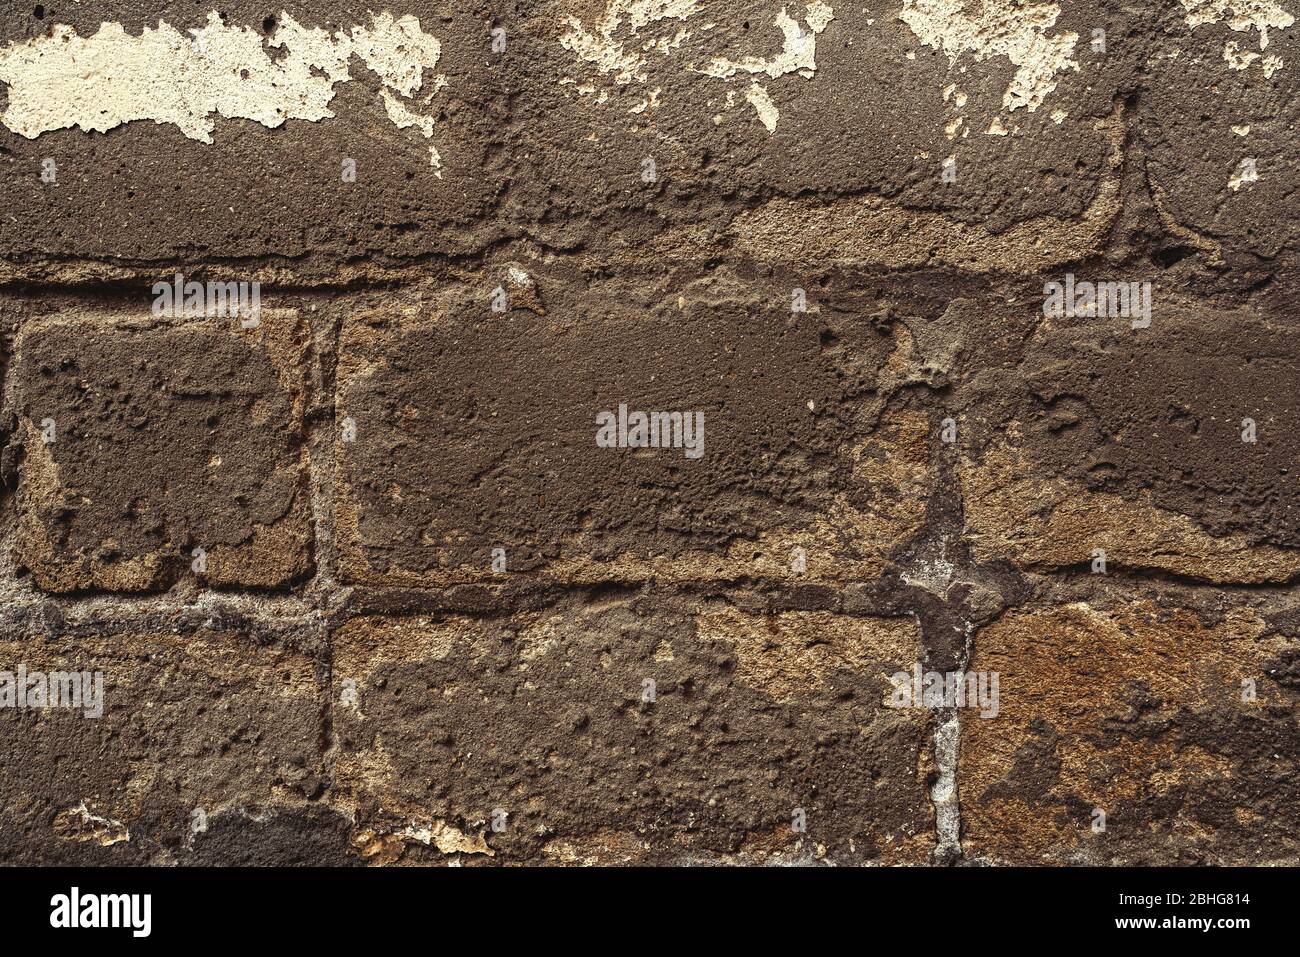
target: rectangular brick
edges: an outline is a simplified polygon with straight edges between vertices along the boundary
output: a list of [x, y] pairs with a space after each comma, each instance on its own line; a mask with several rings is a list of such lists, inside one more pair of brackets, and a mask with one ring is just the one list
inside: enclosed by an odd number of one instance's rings
[[[357, 815], [362, 852], [374, 861], [421, 860], [448, 854], [498, 862], [635, 862], [832, 860], [847, 863], [923, 863], [933, 846], [933, 813], [926, 790], [932, 725], [927, 711], [888, 708], [888, 674], [911, 667], [922, 651], [913, 619], [855, 618], [818, 611], [753, 616], [722, 602], [695, 605], [660, 596], [478, 620], [455, 616], [352, 619], [333, 635], [334, 798]], [[807, 831], [792, 829], [801, 807]]]
[[292, 311], [264, 309], [259, 328], [242, 328], [240, 318], [160, 321], [145, 311], [107, 311], [80, 306], [25, 322], [17, 339], [9, 384], [22, 459], [19, 471], [17, 557], [42, 589], [59, 592], [99, 589], [134, 591], [161, 589], [187, 577], [209, 586], [278, 587], [303, 577], [311, 568], [310, 508], [305, 479], [306, 453], [302, 439], [307, 334], [305, 323]]
[[[102, 672], [102, 717], [86, 717], [82, 709], [0, 706], [0, 856], [9, 864], [59, 864], [282, 863], [330, 857], [325, 838], [332, 830], [336, 838], [335, 856], [342, 857], [347, 831], [306, 806], [323, 789], [323, 697], [318, 675], [324, 672], [313, 656], [276, 644], [258, 644], [250, 635], [168, 622], [166, 627], [82, 625], [47, 634], [6, 623], [0, 638], [0, 670], [14, 677], [22, 666], [34, 688], [36, 672]], [[304, 833], [297, 851], [288, 837], [295, 829]], [[0, 701], [4, 701], [4, 677], [0, 674]]]
[[[1108, 56], [1090, 55], [1082, 40], [1098, 17], [1094, 9], [1051, 6], [1051, 25], [1020, 13], [1013, 3], [947, 7], [909, 1], [887, 15], [862, 5], [731, 0], [727, 3], [631, 4], [614, 0], [558, 0], [521, 13], [530, 57], [500, 57], [517, 91], [512, 116], [530, 161], [523, 181], [543, 180], [547, 191], [523, 194], [552, 213], [537, 224], [553, 246], [630, 247], [672, 259], [688, 241], [705, 257], [724, 250], [808, 266], [827, 262], [870, 262], [901, 269], [946, 266], [1015, 271], [1096, 253], [1120, 207], [1118, 169], [1124, 135], [1122, 114], [1114, 105], [1136, 69], [1137, 47], [1116, 43]], [[1107, 8], [1104, 22], [1118, 35], [1139, 28], [1138, 18]], [[956, 176], [944, 181], [944, 163], [952, 157]], [[1042, 242], [1044, 232], [1067, 235], [1055, 244]], [[1022, 51], [1034, 49], [1031, 67]]]
[[[1300, 454], [1300, 404], [1288, 383], [1295, 379], [1288, 328], [1256, 309], [1206, 309], [1160, 283], [1152, 288], [1151, 326], [1134, 330], [1131, 317], [1044, 319], [1037, 301], [1040, 323], [1014, 373], [974, 381], [961, 391], [960, 466], [967, 529], [978, 561], [1008, 560], [1025, 569], [1091, 568], [1100, 549], [1110, 571], [1161, 571], [1215, 583], [1282, 583], [1300, 575], [1300, 478], [1293, 465]], [[978, 320], [973, 305], [962, 318], [994, 325], [1002, 319]]]
[[[589, 288], [582, 276], [514, 266], [470, 284], [442, 288], [430, 313], [423, 302], [397, 303], [351, 316], [341, 336], [338, 382], [338, 531], [341, 567], [347, 580], [371, 584], [437, 586], [457, 582], [502, 580], [493, 565], [493, 549], [504, 549], [505, 574], [528, 574], [562, 581], [731, 579], [761, 577], [839, 581], [878, 576], [889, 553], [918, 529], [931, 486], [930, 459], [937, 444], [925, 412], [884, 406], [891, 391], [907, 377], [905, 331], [867, 320], [877, 302], [849, 288], [814, 291], [808, 313], [791, 313], [792, 287], [776, 280], [747, 283], [728, 275], [676, 278], [667, 289], [649, 291], [630, 276]], [[685, 448], [600, 447], [601, 413], [617, 418], [621, 404], [628, 411], [703, 414], [703, 445], [698, 459]], [[509, 312], [491, 312], [494, 289], [510, 300]]]
[[[1294, 861], [1297, 851], [1297, 690], [1293, 674], [1298, 646], [1269, 626], [1261, 610], [1237, 605], [1226, 611], [1211, 598], [1208, 610], [1180, 607], [1176, 600], [1110, 600], [1046, 603], [1018, 609], [975, 634], [972, 670], [1000, 673], [1000, 709], [994, 719], [963, 713], [959, 773], [964, 849], [968, 858], [1027, 865], [1254, 865]], [[1256, 697], [1245, 701], [1246, 680]]]
[[68, 281], [147, 274], [158, 261], [197, 263], [261, 258], [262, 280], [289, 275], [311, 282], [363, 275], [434, 253], [473, 253], [502, 233], [495, 201], [505, 182], [501, 147], [508, 130], [496, 71], [482, 68], [490, 39], [483, 8], [401, 0], [376, 12], [366, 3], [336, 2], [274, 6], [235, 0], [220, 7], [155, 4], [47, 6], [48, 18], [33, 19], [31, 5], [0, 12], [0, 84], [7, 92], [7, 108], [0, 116], [0, 203], [8, 212], [0, 223], [0, 280], [44, 278]]

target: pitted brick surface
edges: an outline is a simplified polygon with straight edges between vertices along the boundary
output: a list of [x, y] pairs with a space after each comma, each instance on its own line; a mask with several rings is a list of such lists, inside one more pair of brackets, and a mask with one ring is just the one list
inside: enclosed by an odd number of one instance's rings
[[[201, 321], [165, 327], [137, 314], [105, 315], [90, 311], [31, 324], [17, 340], [11, 378], [25, 481], [20, 485], [18, 559], [46, 590], [60, 592], [96, 588], [131, 592], [164, 587], [188, 572], [215, 586], [276, 587], [304, 574], [311, 565], [302, 443], [302, 325], [292, 312], [269, 314], [258, 330]], [[195, 571], [196, 552], [203, 553], [205, 566]]]
[[[615, 855], [620, 842], [635, 848], [635, 860], [806, 859], [827, 856], [858, 863], [920, 863], [934, 843], [923, 778], [930, 761], [927, 711], [892, 711], [883, 705], [887, 674], [909, 666], [921, 650], [915, 621], [848, 617], [822, 612], [789, 612], [769, 617], [711, 604], [695, 614], [680, 606], [637, 599], [587, 610], [527, 614], [481, 623], [460, 617], [356, 619], [334, 635], [335, 783], [363, 816], [383, 811], [426, 822], [488, 822], [458, 839], [475, 854], [507, 857]], [[392, 842], [414, 844], [417, 838], [376, 821], [371, 827]], [[494, 834], [491, 816], [506, 811], [508, 827]], [[797, 833], [790, 824], [800, 810], [808, 827]]]
[[[791, 318], [788, 290], [773, 282], [759, 288], [727, 273], [674, 277], [646, 296], [634, 282], [596, 283], [539, 271], [529, 291], [546, 301], [544, 316], [521, 304], [499, 317], [490, 311], [483, 283], [437, 291], [438, 311], [414, 318], [395, 307], [345, 321], [340, 348], [339, 413], [356, 430], [353, 441], [338, 440], [340, 535], [344, 571], [351, 580], [399, 585], [493, 579], [492, 548], [505, 548], [506, 571], [579, 580], [729, 579], [748, 574], [786, 576], [794, 548], [805, 548], [810, 577], [841, 580], [877, 573], [886, 554], [916, 531], [930, 484], [927, 416], [916, 410], [882, 414], [886, 389], [901, 382], [899, 333], [887, 318], [861, 320], [882, 305], [853, 290], [818, 289], [810, 312]], [[694, 448], [597, 449], [598, 415], [634, 411], [685, 410], [703, 416], [702, 444]]]
[[[79, 711], [35, 712], [9, 711], [0, 759], [5, 779], [0, 844], [6, 863], [119, 864], [228, 863], [291, 862], [296, 855], [316, 856], [286, 841], [282, 854], [260, 855], [244, 847], [251, 833], [285, 827], [328, 832], [330, 815], [317, 815], [309, 800], [319, 796], [324, 774], [322, 739], [324, 715], [319, 666], [308, 655], [286, 648], [263, 647], [234, 632], [187, 628], [120, 631], [121, 623], [80, 626], [63, 633], [42, 634], [29, 620], [24, 627], [6, 624], [0, 646], [7, 671], [19, 660], [31, 671], [102, 672], [104, 703], [103, 718], [87, 719]], [[239, 822], [233, 841], [229, 823]]]

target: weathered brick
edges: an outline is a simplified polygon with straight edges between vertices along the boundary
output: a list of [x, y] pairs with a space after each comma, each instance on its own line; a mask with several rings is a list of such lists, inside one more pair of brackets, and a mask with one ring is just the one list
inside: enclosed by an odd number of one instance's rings
[[1172, 36], [1138, 99], [1139, 130], [1155, 207], [1168, 235], [1168, 245], [1175, 256], [1197, 256], [1219, 267], [1218, 284], [1243, 290], [1257, 288], [1270, 279], [1294, 276], [1300, 243], [1300, 201], [1292, 185], [1300, 172], [1293, 147], [1295, 125], [1300, 118], [1300, 102], [1293, 64], [1300, 58], [1300, 35], [1285, 4], [1265, 3], [1237, 6], [1189, 1], [1171, 8], [1165, 26]]
[[[898, 0], [886, 7], [821, 0], [547, 0], [513, 5], [396, 0], [378, 12], [350, 0], [192, 5], [119, 1], [0, 8], [0, 652], [31, 666], [107, 662], [111, 713], [101, 721], [0, 709], [0, 855], [21, 863], [353, 864], [860, 863], [1295, 864], [1300, 535], [1294, 303], [1300, 291], [1294, 157], [1296, 25], [1284, 2], [1187, 0], [1133, 10], [1112, 0]], [[189, 280], [259, 280], [269, 292], [261, 325], [149, 315], [145, 289], [179, 271]], [[1001, 673], [998, 716], [977, 709], [889, 710], [887, 677], [916, 664]], [[1049, 314], [1045, 282], [1151, 284], [1151, 322]], [[702, 449], [601, 447], [598, 416], [619, 411], [704, 416]]]
[[[1200, 612], [1171, 600], [1104, 598], [1094, 601], [1047, 603], [1018, 609], [977, 633], [971, 670], [1000, 673], [1000, 708], [996, 718], [962, 717], [959, 775], [964, 848], [969, 858], [1024, 864], [1257, 864], [1294, 862], [1300, 847], [1296, 840], [1298, 736], [1295, 662], [1300, 647], [1268, 625], [1260, 609], [1239, 604]], [[1243, 700], [1246, 679], [1254, 682], [1255, 700]], [[1104, 812], [1104, 831], [1094, 831], [1097, 810]]]
[[[239, 319], [198, 319], [164, 323], [143, 312], [71, 308], [25, 324], [18, 338], [9, 382], [22, 457], [19, 473], [17, 558], [43, 589], [58, 592], [98, 589], [138, 591], [162, 588], [187, 575], [209, 586], [278, 587], [306, 575], [312, 564], [302, 428], [307, 331], [294, 312], [266, 309], [259, 328], [243, 329]], [[206, 570], [193, 572], [197, 549], [205, 553]]]
[[[484, 67], [491, 13], [486, 5], [403, 0], [380, 9], [354, 2], [259, 4], [246, 0], [181, 8], [142, 0], [103, 6], [58, 5], [44, 21], [32, 18], [32, 5], [0, 12], [0, 87], [7, 86], [7, 108], [0, 116], [0, 203], [10, 212], [0, 220], [0, 278], [83, 279], [148, 273], [156, 261], [210, 262], [255, 260], [265, 280], [284, 274], [315, 282], [366, 273], [436, 252], [462, 254], [481, 249], [505, 230], [496, 202], [506, 180], [503, 144], [508, 130], [496, 70]], [[46, 160], [55, 163], [55, 183], [41, 180]], [[344, 160], [355, 162], [355, 181], [345, 181]], [[86, 229], [86, 223], [112, 223], [112, 229]]]
[[[1008, 559], [1026, 568], [1087, 567], [1099, 548], [1116, 567], [1171, 572], [1210, 582], [1285, 582], [1300, 574], [1300, 437], [1290, 332], [1285, 326], [1250, 309], [1212, 310], [1191, 304], [1156, 287], [1151, 328], [1133, 330], [1130, 318], [1044, 320], [1029, 342], [1018, 371], [968, 390], [964, 405], [961, 472], [967, 530], [980, 561]], [[1256, 441], [1242, 441], [1250, 419]]]
[[[929, 462], [937, 443], [924, 411], [885, 407], [889, 397], [908, 377], [896, 332], [871, 297], [846, 289], [811, 293], [809, 312], [790, 314], [791, 288], [765, 279], [691, 273], [661, 292], [623, 279], [589, 286], [581, 276], [539, 274], [529, 292], [546, 301], [544, 317], [525, 305], [499, 317], [488, 310], [494, 275], [480, 285], [442, 289], [428, 315], [396, 305], [354, 315], [343, 331], [339, 360], [338, 519], [342, 568], [352, 581], [398, 585], [494, 579], [492, 548], [505, 548], [506, 573], [537, 573], [563, 581], [729, 579], [752, 576], [841, 580], [877, 576], [888, 553], [919, 528], [930, 483]], [[683, 448], [598, 448], [598, 414], [619, 407], [704, 414], [703, 455], [692, 459]], [[806, 571], [794, 571], [797, 547], [806, 553]]]
[[[328, 815], [314, 815], [307, 803], [323, 789], [323, 693], [317, 676], [322, 670], [312, 656], [283, 647], [256, 644], [243, 634], [178, 627], [153, 632], [81, 627], [43, 636], [6, 625], [0, 640], [0, 672], [90, 672], [103, 672], [103, 711], [98, 719], [64, 708], [0, 707], [0, 855], [7, 863], [100, 865], [190, 862], [265, 863], [322, 862], [330, 858], [322, 839], [329, 831]], [[249, 847], [250, 835], [292, 828], [315, 819], [303, 852], [282, 841], [277, 854]], [[335, 855], [344, 858], [346, 834], [340, 831]]]
[[[751, 616], [722, 601], [686, 604], [659, 596], [481, 620], [453, 617], [354, 618], [333, 635], [333, 801], [345, 802], [359, 823], [358, 847], [372, 860], [388, 861], [433, 849], [502, 863], [832, 859], [847, 862], [924, 862], [933, 844], [932, 812], [925, 786], [931, 761], [929, 712], [887, 708], [888, 674], [911, 666], [922, 652], [912, 619], [852, 618], [817, 611]], [[806, 811], [807, 833], [792, 830], [796, 807]], [[492, 830], [493, 811], [506, 811], [504, 830]], [[653, 681], [654, 702], [643, 700]]]
[[[1088, 37], [1100, 18], [1095, 4], [1038, 7], [1027, 15], [1005, 0], [969, 7], [911, 0], [887, 10], [841, 3], [784, 3], [773, 0], [665, 4], [563, 0], [539, 5], [525, 20], [529, 55], [505, 63], [520, 90], [514, 115], [538, 180], [536, 200], [555, 212], [540, 225], [555, 246], [597, 239], [610, 247], [628, 241], [664, 256], [688, 242], [707, 254], [720, 240], [755, 255], [809, 266], [829, 259], [904, 267], [939, 265], [1021, 271], [1098, 250], [1119, 207], [1117, 171], [1124, 121], [1114, 102], [1140, 61], [1139, 18], [1107, 4], [1103, 20], [1117, 39], [1108, 55], [1090, 50]], [[949, 157], [955, 161], [956, 179], [945, 183], [942, 170]], [[1041, 242], [1047, 230], [1064, 234], [1058, 244]]]

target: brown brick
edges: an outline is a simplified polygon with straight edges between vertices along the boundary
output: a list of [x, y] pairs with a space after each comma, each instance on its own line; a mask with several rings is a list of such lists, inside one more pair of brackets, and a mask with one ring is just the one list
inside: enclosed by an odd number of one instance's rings
[[[492, 548], [505, 548], [507, 574], [526, 573], [565, 581], [731, 579], [749, 576], [840, 581], [877, 576], [891, 550], [910, 538], [923, 520], [937, 438], [924, 411], [885, 407], [888, 395], [908, 377], [900, 331], [869, 317], [883, 307], [867, 295], [847, 288], [810, 293], [809, 313], [791, 314], [791, 284], [766, 278], [745, 282], [726, 272], [704, 276], [689, 269], [664, 292], [624, 278], [590, 286], [581, 275], [537, 273], [527, 294], [546, 303], [543, 316], [531, 297], [507, 314], [492, 314], [488, 305], [499, 276], [352, 317], [343, 331], [339, 362], [338, 528], [342, 570], [351, 581], [395, 585], [432, 585], [493, 579]], [[632, 410], [704, 414], [703, 455], [691, 459], [684, 448], [598, 448], [598, 413], [616, 413], [622, 403]], [[794, 571], [795, 548], [806, 552], [806, 572]]]
[[[731, 0], [724, 8], [703, 4], [643, 4], [635, 15], [614, 0], [557, 0], [528, 11], [521, 24], [537, 59], [505, 59], [519, 92], [513, 110], [538, 186], [523, 176], [524, 196], [552, 212], [538, 225], [556, 246], [581, 243], [674, 257], [689, 243], [707, 257], [720, 248], [807, 267], [829, 261], [879, 264], [902, 269], [946, 264], [959, 268], [1018, 270], [1088, 254], [1101, 246], [1120, 205], [1117, 175], [1124, 122], [1115, 102], [1140, 53], [1123, 10], [1106, 9], [1106, 27], [1130, 38], [1101, 57], [1076, 40], [1097, 22], [1095, 9], [1064, 7], [1049, 27], [1000, 6], [965, 11], [912, 3], [887, 15], [862, 5]], [[1008, 109], [1003, 96], [1021, 72], [1007, 54], [1016, 47], [1037, 51], [1031, 86], [1038, 101]], [[943, 163], [950, 155], [958, 163], [955, 182], [942, 182]], [[646, 161], [655, 163], [655, 179], [646, 182]]]
[[[162, 588], [186, 575], [212, 586], [278, 587], [306, 575], [312, 564], [302, 429], [306, 332], [296, 313], [264, 309], [259, 329], [242, 329], [238, 319], [199, 319], [163, 324], [144, 313], [71, 310], [26, 324], [17, 341], [10, 382], [23, 458], [20, 469], [18, 559], [43, 589], [59, 592], [93, 589], [139, 591]], [[192, 571], [196, 548], [206, 552], [206, 572]]]
[[[887, 708], [888, 674], [911, 666], [921, 653], [917, 627], [911, 619], [852, 618], [819, 611], [753, 616], [721, 602], [688, 606], [660, 597], [571, 607], [483, 622], [460, 617], [359, 618], [348, 622], [334, 635], [333, 704], [335, 799], [357, 810], [364, 854], [383, 861], [434, 849], [499, 862], [762, 860], [830, 859], [847, 862], [924, 862], [933, 844], [933, 814], [925, 786], [930, 761], [930, 713]], [[806, 810], [807, 833], [792, 831], [794, 810]], [[507, 812], [505, 830], [492, 831], [493, 811]], [[650, 680], [654, 682], [654, 703], [642, 700]]]
[[1223, 289], [1262, 288], [1274, 277], [1290, 285], [1294, 280], [1300, 236], [1300, 200], [1292, 186], [1299, 171], [1293, 149], [1293, 126], [1300, 118], [1291, 66], [1300, 47], [1294, 28], [1283, 27], [1294, 12], [1280, 5], [1257, 7], [1246, 13], [1218, 4], [1181, 9], [1174, 22], [1187, 33], [1178, 39], [1180, 56], [1166, 55], [1137, 101], [1137, 131], [1147, 159], [1145, 168], [1166, 246], [1174, 257], [1195, 256], [1222, 268], [1214, 280]]
[[[1294, 465], [1300, 450], [1300, 404], [1287, 384], [1293, 377], [1288, 329], [1250, 309], [1212, 310], [1193, 305], [1157, 285], [1150, 329], [1132, 329], [1130, 318], [1043, 320], [1016, 373], [967, 391], [962, 419], [961, 472], [967, 531], [980, 561], [1010, 560], [1025, 569], [1087, 568], [1100, 548], [1112, 569], [1160, 570], [1215, 583], [1286, 582], [1300, 574], [1300, 477]], [[1254, 442], [1242, 441], [1247, 418], [1254, 423]]]
[[[132, 864], [195, 861], [242, 863], [271, 862], [272, 846], [247, 847], [253, 835], [271, 836], [295, 826], [309, 833], [298, 852], [283, 845], [278, 863], [330, 858], [320, 841], [332, 829], [327, 815], [317, 815], [313, 827], [301, 827], [313, 814], [306, 802], [319, 793], [323, 782], [323, 701], [316, 660], [303, 653], [272, 645], [260, 646], [244, 634], [179, 627], [151, 631], [80, 628], [45, 638], [7, 626], [0, 640], [0, 672], [102, 672], [103, 711], [97, 719], [69, 709], [0, 708], [0, 855], [10, 863]], [[338, 857], [346, 846], [345, 833], [336, 829]]]
[[[10, 211], [0, 222], [0, 278], [66, 281], [148, 275], [156, 262], [185, 262], [189, 267], [238, 259], [268, 282], [287, 275], [311, 283], [382, 272], [436, 252], [461, 255], [480, 250], [503, 233], [497, 199], [508, 175], [502, 146], [509, 130], [499, 70], [483, 67], [490, 39], [484, 5], [402, 0], [382, 7], [348, 1], [276, 7], [238, 0], [221, 5], [219, 25], [215, 5], [121, 4], [112, 9], [61, 5], [35, 21], [31, 6], [0, 12], [0, 67], [10, 98], [0, 126], [0, 204]], [[116, 28], [130, 36], [94, 59], [83, 41]], [[42, 53], [49, 72], [4, 56], [17, 50]], [[61, 80], [92, 71], [101, 81], [91, 89]], [[373, 47], [348, 44], [354, 28], [375, 40]], [[55, 183], [41, 180], [45, 162], [55, 163]], [[346, 79], [337, 74], [331, 56], [342, 55]], [[141, 88], [157, 92], [153, 98], [130, 95]], [[350, 159], [355, 178], [344, 178]]]

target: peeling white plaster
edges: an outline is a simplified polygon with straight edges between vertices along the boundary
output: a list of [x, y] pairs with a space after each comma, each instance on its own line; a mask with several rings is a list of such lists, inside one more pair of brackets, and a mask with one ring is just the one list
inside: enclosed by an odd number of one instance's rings
[[1230, 68], [1236, 70], [1246, 70], [1252, 62], [1261, 59], [1261, 54], [1251, 51], [1242, 51], [1236, 40], [1230, 40], [1225, 44], [1224, 57]]
[[1274, 55], [1263, 56], [1262, 51], [1266, 50], [1270, 41], [1269, 30], [1285, 30], [1294, 24], [1295, 18], [1276, 0], [1180, 0], [1186, 12], [1186, 22], [1192, 29], [1209, 24], [1225, 22], [1233, 32], [1246, 33], [1252, 30], [1258, 32], [1260, 53], [1242, 51], [1237, 41], [1227, 40], [1224, 50], [1224, 58], [1232, 69], [1245, 70], [1258, 59], [1266, 78], [1270, 78], [1285, 65], [1281, 57]]
[[[316, 122], [336, 116], [329, 107], [339, 83], [350, 81], [350, 58], [357, 55], [384, 85], [380, 93], [388, 118], [400, 128], [416, 127], [425, 138], [433, 138], [434, 118], [417, 113], [405, 101], [426, 88], [425, 71], [435, 69], [441, 52], [439, 40], [422, 30], [417, 17], [371, 14], [371, 24], [333, 33], [303, 26], [283, 11], [273, 34], [267, 38], [253, 28], [226, 24], [214, 10], [203, 27], [182, 33], [164, 21], [135, 37], [119, 23], [104, 22], [96, 33], [83, 37], [65, 23], [52, 26], [50, 33], [0, 48], [0, 81], [8, 85], [8, 105], [0, 123], [29, 139], [50, 131], [75, 127], [88, 132], [104, 132], [139, 119], [174, 125], [188, 138], [212, 144], [216, 117], [247, 119], [275, 129], [289, 120]], [[434, 75], [420, 104], [427, 104], [447, 80]], [[441, 166], [437, 150], [431, 147], [432, 166]]]
[[[650, 56], [678, 56], [693, 36], [698, 41], [719, 26], [712, 22], [678, 28], [671, 36], [641, 38], [640, 30], [674, 20], [685, 23], [700, 13], [700, 0], [608, 0], [603, 15], [590, 27], [574, 16], [567, 16], [560, 44], [616, 87], [649, 82]], [[782, 35], [781, 50], [765, 55], [747, 55], [737, 59], [714, 55], [701, 65], [687, 58], [682, 67], [684, 72], [699, 74], [724, 82], [747, 76], [752, 81], [744, 96], [769, 134], [775, 131], [780, 114], [766, 86], [756, 81], [761, 76], [773, 81], [793, 73], [810, 80], [816, 72], [816, 40], [834, 17], [833, 7], [822, 0], [812, 0], [803, 7], [803, 22], [789, 13], [790, 5], [783, 6], [772, 22]], [[638, 101], [627, 111], [637, 115], [656, 105], [660, 87], [649, 98]], [[735, 90], [728, 90], [727, 109], [735, 103]], [[597, 103], [607, 100], [608, 90], [602, 89]]]
[[[594, 65], [601, 74], [614, 74], [615, 82], [621, 85], [647, 80], [645, 53], [653, 49], [665, 54], [671, 46], [662, 49], [652, 41], [640, 51], [625, 49], [630, 40], [621, 41], [614, 38], [623, 27], [634, 37], [642, 27], [667, 19], [685, 20], [697, 13], [699, 0], [609, 0], [604, 14], [593, 32], [588, 30], [579, 19], [571, 16], [566, 18], [566, 31], [560, 38], [561, 45], [584, 61]], [[688, 37], [679, 33], [678, 45]]]
[[746, 94], [746, 98], [755, 108], [760, 120], [770, 134], [775, 131], [779, 117], [779, 111], [771, 99], [765, 88], [757, 83], [752, 83]]
[[815, 34], [821, 34], [834, 17], [833, 9], [830, 4], [817, 0], [813, 0], [806, 6], [806, 22]]
[[[728, 79], [740, 72], [753, 75], [764, 74], [773, 79], [792, 73], [798, 73], [805, 78], [811, 79], [816, 69], [816, 37], [831, 18], [831, 14], [823, 14], [820, 9], [814, 16], [814, 7], [822, 8], [826, 5], [814, 3], [808, 6], [809, 33], [804, 33], [798, 21], [790, 17], [784, 8], [777, 14], [774, 24], [784, 36], [782, 50], [775, 56], [766, 58], [749, 56], [737, 61], [726, 58], [715, 58], [705, 67], [696, 71], [720, 79]], [[819, 26], [813, 26], [814, 18]]]
[[470, 835], [441, 820], [428, 822], [412, 822], [393, 836], [405, 842], [417, 842], [426, 846], [436, 847], [442, 854], [483, 854], [490, 857], [495, 855], [482, 834]]
[[1244, 186], [1252, 184], [1258, 181], [1259, 177], [1256, 163], [1252, 160], [1243, 160], [1228, 181], [1228, 185], [1234, 192], [1238, 191]]
[[1269, 29], [1286, 29], [1294, 24], [1294, 17], [1276, 0], [1180, 0], [1186, 12], [1186, 23], [1193, 29], [1203, 25], [1225, 21], [1234, 32], [1247, 32], [1253, 29], [1259, 33], [1259, 50], [1265, 50], [1269, 44]]
[[1059, 73], [1069, 69], [1078, 70], [1078, 62], [1071, 57], [1079, 34], [1065, 33], [1048, 36], [1046, 31], [1054, 26], [1060, 14], [1060, 6], [1052, 2], [1019, 4], [1010, 0], [985, 0], [978, 13], [967, 12], [965, 0], [905, 0], [898, 19], [907, 24], [922, 43], [946, 54], [953, 65], [962, 54], [973, 54], [977, 62], [1003, 55], [1018, 69], [1003, 95], [1003, 107], [1011, 112], [1022, 107], [1033, 113], [1057, 86]]

